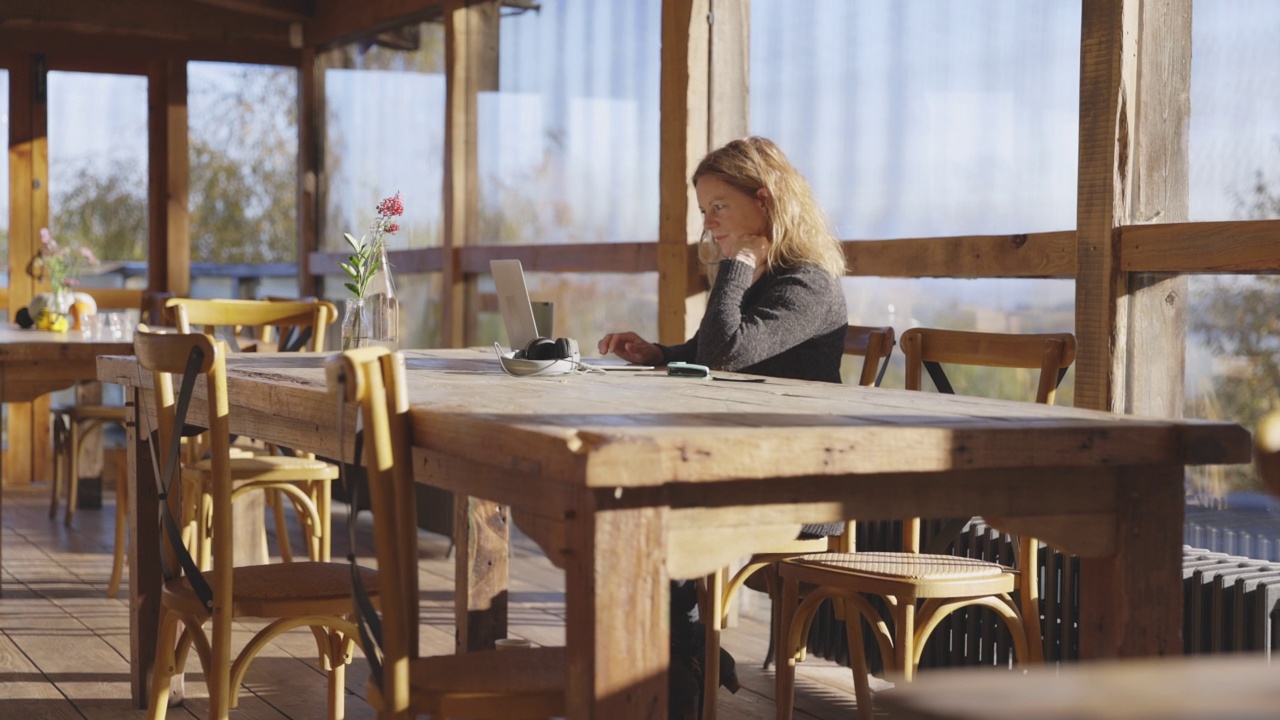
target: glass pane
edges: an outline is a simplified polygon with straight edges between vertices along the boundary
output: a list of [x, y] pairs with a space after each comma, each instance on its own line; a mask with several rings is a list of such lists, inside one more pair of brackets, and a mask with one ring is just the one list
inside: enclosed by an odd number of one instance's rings
[[1257, 216], [1269, 197], [1271, 217], [1280, 214], [1280, 205], [1274, 203], [1280, 183], [1280, 132], [1275, 119], [1280, 116], [1280, 43], [1275, 42], [1275, 28], [1280, 26], [1280, 4], [1265, 0], [1237, 0], [1233, 2], [1196, 3], [1193, 7], [1193, 48], [1191, 72], [1190, 168], [1190, 219], [1194, 221], [1219, 221]]
[[[1280, 408], [1280, 337], [1276, 334], [1275, 309], [1280, 303], [1280, 276], [1191, 276], [1187, 356], [1186, 417], [1233, 421], [1253, 431], [1264, 414]], [[1253, 464], [1193, 468], [1190, 474], [1187, 498], [1187, 542], [1197, 547], [1272, 560], [1280, 560], [1280, 504], [1264, 491]], [[1280, 200], [1280, 194], [1271, 195], [1273, 201]]]
[[198, 297], [297, 296], [297, 71], [292, 68], [221, 63], [190, 62], [188, 68], [190, 184], [192, 295]]
[[[387, 238], [390, 251], [440, 246], [442, 223], [445, 98], [443, 26], [438, 23], [422, 23], [380, 35], [378, 43], [347, 46], [325, 54], [325, 183], [321, 193], [325, 221], [320, 250], [331, 252], [350, 251], [342, 235], [347, 232], [358, 239], [368, 234], [378, 202], [399, 192], [403, 195], [404, 213], [399, 219], [400, 230]], [[401, 304], [401, 347], [431, 347], [439, 344], [439, 275], [395, 273], [396, 288]], [[342, 285], [345, 278], [335, 276], [325, 283], [327, 298], [339, 302], [350, 295]]]
[[84, 266], [78, 274], [83, 285], [91, 287], [145, 287], [148, 233], [147, 162], [147, 79], [143, 76], [66, 72], [49, 72], [48, 79], [50, 230], [61, 247], [90, 248], [100, 262], [95, 266]]
[[658, 217], [659, 100], [661, 3], [642, 0], [589, 3], [550, 0], [539, 3], [540, 11], [506, 15], [501, 22], [499, 91], [482, 93], [478, 101], [481, 244], [546, 244], [656, 241]]
[[986, 2], [827, 0], [797, 3], [786, 0], [753, 0], [751, 7], [751, 131], [774, 139], [809, 178], [842, 239], [942, 236], [1063, 230], [1075, 227], [1078, 127], [1080, 2], [1073, 0], [1033, 3]]

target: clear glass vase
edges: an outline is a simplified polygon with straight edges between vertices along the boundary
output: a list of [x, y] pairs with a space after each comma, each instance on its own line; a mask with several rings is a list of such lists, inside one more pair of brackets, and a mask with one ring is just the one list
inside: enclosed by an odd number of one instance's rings
[[387, 347], [395, 351], [399, 346], [399, 304], [389, 262], [387, 256], [386, 246], [383, 242], [380, 247], [379, 268], [370, 281], [364, 299], [364, 304], [368, 312], [371, 325], [369, 333], [370, 344]]
[[362, 347], [366, 347], [370, 345], [373, 324], [370, 312], [365, 298], [347, 298], [345, 302], [343, 319], [341, 329], [342, 351]]

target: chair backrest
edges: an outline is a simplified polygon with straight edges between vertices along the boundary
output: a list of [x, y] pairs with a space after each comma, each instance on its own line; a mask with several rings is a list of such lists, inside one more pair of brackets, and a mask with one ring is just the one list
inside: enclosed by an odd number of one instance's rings
[[[928, 371], [941, 392], [953, 392], [940, 365], [959, 365], [998, 368], [1039, 370], [1034, 398], [1037, 403], [1052, 404], [1058, 384], [1075, 357], [1075, 338], [1069, 333], [1029, 334], [976, 332], [926, 328], [913, 328], [903, 333], [900, 340], [906, 367], [905, 387], [909, 390], [920, 390], [924, 371]], [[920, 518], [912, 518], [904, 522], [903, 539], [904, 550], [918, 552], [920, 540]], [[960, 531], [965, 521], [957, 520], [944, 525], [941, 535], [946, 539]], [[1035, 545], [1031, 538], [1022, 538], [1025, 546]]]
[[921, 390], [922, 371], [928, 369], [936, 384], [948, 385], [937, 389], [943, 392], [951, 392], [949, 385], [928, 366], [945, 364], [1000, 368], [1039, 370], [1034, 402], [1052, 404], [1059, 381], [1075, 359], [1075, 338], [1069, 333], [1029, 334], [973, 332], [926, 328], [914, 328], [903, 333], [900, 342], [906, 361], [905, 388], [912, 390]]
[[845, 355], [860, 356], [864, 358], [863, 365], [860, 372], [858, 384], [867, 387], [879, 385], [895, 343], [895, 333], [892, 327], [873, 327], [849, 325], [846, 331], [843, 351]]
[[[173, 448], [181, 439], [174, 422], [179, 394], [175, 389], [175, 379], [180, 383], [188, 367], [195, 375], [195, 381], [205, 383], [207, 403], [207, 418], [191, 420], [207, 427], [211, 453], [213, 529], [212, 568], [213, 608], [229, 607], [231, 600], [232, 543], [233, 532], [230, 471], [228, 461], [230, 449], [225, 363], [226, 346], [200, 333], [175, 334], [154, 332], [142, 324], [134, 335], [135, 356], [141, 369], [152, 375], [152, 390], [143, 394], [144, 405], [141, 415], [145, 418], [151, 410], [156, 413], [157, 425], [151, 428], [145, 419], [140, 430], [143, 434], [155, 431], [158, 438], [155, 451], [162, 475], [177, 456]], [[169, 570], [175, 575], [178, 571], [177, 556], [181, 539], [166, 533], [163, 528], [161, 534], [171, 549], [165, 555]], [[181, 517], [176, 468], [172, 470], [168, 501], [172, 517]]]
[[359, 348], [333, 356], [326, 361], [326, 375], [331, 392], [340, 393], [346, 402], [358, 403], [363, 426], [363, 448], [378, 570], [381, 619], [380, 649], [364, 647], [367, 658], [382, 654], [382, 695], [392, 712], [408, 707], [409, 693], [408, 663], [401, 660], [418, 655], [418, 568], [416, 507], [411, 455], [411, 429], [402, 355], [380, 347]]
[[[326, 329], [337, 317], [337, 307], [330, 302], [319, 300], [276, 301], [260, 300], [172, 298], [165, 303], [173, 314], [179, 332], [191, 332], [193, 327], [200, 327], [205, 334], [215, 335], [218, 328], [231, 328], [231, 334], [224, 339], [233, 339], [247, 329], [251, 337], [263, 343], [271, 343], [278, 336], [275, 349], [280, 351], [297, 349], [310, 352], [323, 349]], [[302, 343], [293, 342], [301, 336]]]

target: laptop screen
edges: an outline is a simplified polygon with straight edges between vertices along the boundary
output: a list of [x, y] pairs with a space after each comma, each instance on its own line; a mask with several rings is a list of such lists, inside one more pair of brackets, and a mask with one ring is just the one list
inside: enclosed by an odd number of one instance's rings
[[501, 314], [510, 349], [514, 351], [524, 350], [538, 335], [535, 320], [520, 261], [516, 259], [494, 259], [490, 263]]

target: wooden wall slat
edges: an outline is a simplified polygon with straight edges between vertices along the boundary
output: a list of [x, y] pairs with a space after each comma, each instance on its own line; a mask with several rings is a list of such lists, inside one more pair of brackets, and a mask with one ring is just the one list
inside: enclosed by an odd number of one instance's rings
[[148, 78], [148, 205], [149, 227], [148, 256], [148, 287], [154, 290], [170, 292], [177, 296], [186, 296], [190, 291], [189, 170], [186, 61], [158, 59], [151, 63]]
[[1023, 277], [1028, 278], [1072, 278], [1075, 274], [1076, 233], [1071, 230], [1045, 233], [858, 241], [843, 241], [843, 247], [849, 266], [849, 274], [856, 276], [977, 278]]
[[1121, 253], [1120, 266], [1126, 272], [1237, 273], [1264, 273], [1280, 271], [1280, 220], [1256, 220], [1252, 221], [1200, 222], [1126, 226], [1120, 230]]

